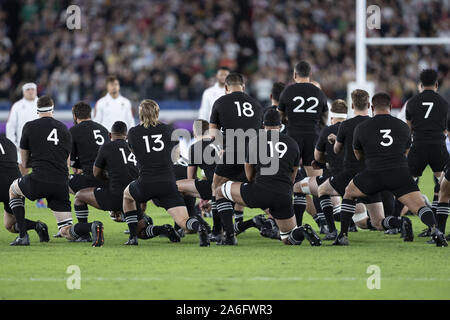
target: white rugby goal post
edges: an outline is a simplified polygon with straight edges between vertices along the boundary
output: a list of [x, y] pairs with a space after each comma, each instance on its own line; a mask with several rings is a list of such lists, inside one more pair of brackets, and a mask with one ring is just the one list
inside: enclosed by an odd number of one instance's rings
[[350, 104], [350, 92], [356, 88], [364, 89], [369, 92], [370, 96], [374, 95], [375, 83], [367, 81], [367, 46], [380, 46], [387, 45], [391, 46], [412, 45], [446, 45], [450, 44], [450, 37], [406, 37], [408, 38], [401, 37], [397, 38], [385, 37], [373, 37], [367, 38], [366, 33], [367, 11], [367, 5], [366, 0], [356, 0], [356, 6], [355, 16], [356, 24], [355, 45], [356, 51], [356, 81], [347, 83], [347, 100]]

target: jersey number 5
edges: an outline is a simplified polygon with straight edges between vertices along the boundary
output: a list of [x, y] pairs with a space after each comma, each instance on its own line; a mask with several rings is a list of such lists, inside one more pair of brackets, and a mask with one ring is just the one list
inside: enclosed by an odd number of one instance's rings
[[102, 131], [98, 130], [93, 130], [94, 137], [96, 141], [96, 144], [99, 145], [103, 145], [105, 140], [104, 141], [104, 137], [99, 133]]
[[381, 141], [380, 144], [385, 147], [392, 145], [393, 141], [393, 140], [392, 136], [388, 135], [391, 133], [391, 129], [384, 129], [379, 131], [381, 132], [379, 133], [384, 133], [382, 137], [383, 139], [387, 139], [387, 141]]
[[57, 130], [55, 127], [50, 133], [47, 138], [47, 142], [48, 141], [54, 142], [54, 145], [58, 145], [59, 139], [58, 140]]
[[[155, 144], [159, 144], [159, 146], [157, 147], [153, 146], [151, 149], [158, 152], [159, 151], [163, 150], [164, 146], [164, 142], [161, 140], [162, 136], [162, 134], [159, 134], [155, 135], [151, 135], [151, 138], [153, 138]], [[148, 154], [151, 150], [150, 149], [149, 139], [148, 136], [143, 136], [144, 142], [145, 140], [146, 150]]]
[[432, 102], [422, 102], [423, 107], [424, 106], [427, 106], [428, 108], [424, 117], [426, 119], [428, 118], [431, 111], [433, 107], [434, 103]]

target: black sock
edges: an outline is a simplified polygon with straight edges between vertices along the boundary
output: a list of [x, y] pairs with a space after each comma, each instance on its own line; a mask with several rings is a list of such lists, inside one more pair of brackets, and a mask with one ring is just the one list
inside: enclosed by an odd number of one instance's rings
[[[434, 194], [432, 204], [432, 209], [433, 213], [435, 216], [436, 219], [438, 217], [436, 217], [438, 202], [439, 204], [439, 198], [438, 194]], [[437, 186], [439, 186], [438, 184]]]
[[395, 201], [395, 203], [394, 216], [400, 216], [402, 210], [404, 206], [397, 198]]
[[254, 223], [253, 219], [249, 219], [251, 220], [243, 221], [239, 221], [235, 223], [234, 228], [235, 232], [243, 232], [248, 229], [254, 227], [256, 228], [256, 224]]
[[78, 222], [83, 223], [87, 223], [88, 221], [88, 215], [89, 213], [87, 204], [83, 204], [81, 205], [74, 205], [74, 208], [75, 212]]
[[313, 216], [314, 221], [315, 221], [319, 228], [323, 226], [325, 223], [326, 225], [325, 217], [324, 219], [324, 214], [321, 212], [317, 213], [317, 214]]
[[386, 231], [387, 230], [394, 228], [401, 228], [402, 224], [402, 220], [401, 217], [388, 216], [382, 220], [382, 225]]
[[77, 239], [82, 236], [90, 233], [91, 231], [91, 229], [92, 223], [78, 223], [74, 225], [68, 230], [74, 239]]
[[211, 203], [211, 207], [213, 222], [213, 228], [212, 232], [215, 234], [217, 234], [221, 233], [222, 229], [222, 225], [219, 213], [218, 214], [217, 206], [215, 198], [216, 197], [212, 197]]
[[354, 200], [344, 199], [343, 200], [341, 204], [341, 228], [340, 235], [348, 235], [348, 230], [351, 223], [353, 221], [352, 218], [355, 212], [356, 207], [356, 203]]
[[217, 205], [217, 209], [225, 232], [229, 235], [235, 234], [234, 233], [233, 215], [234, 213], [233, 206], [233, 202], [230, 201], [224, 198], [222, 198], [216, 201]]
[[304, 234], [302, 230], [302, 229], [297, 227], [291, 232], [288, 238], [288, 242], [292, 244], [293, 245], [300, 245], [304, 239]]
[[297, 226], [301, 226], [302, 224], [303, 215], [306, 208], [306, 199], [305, 194], [301, 193], [294, 193], [293, 207], [297, 223]]
[[445, 233], [447, 219], [449, 215], [449, 207], [450, 207], [449, 203], [443, 203], [439, 202], [437, 206], [437, 210], [436, 213], [438, 229], [442, 232]]
[[129, 237], [132, 238], [137, 236], [137, 225], [138, 221], [137, 219], [138, 211], [136, 210], [131, 210], [133, 211], [125, 212], [125, 219], [128, 225], [130, 233]]
[[321, 207], [322, 210], [328, 226], [329, 227], [329, 231], [332, 232], [336, 229], [334, 221], [333, 212], [334, 210], [333, 205], [331, 201], [330, 196], [326, 195], [325, 196], [321, 196], [319, 199]]
[[200, 225], [200, 223], [196, 217], [191, 217], [187, 220], [186, 225], [187, 230], [194, 231], [198, 232]]
[[234, 218], [236, 223], [241, 222], [243, 222], [243, 220], [244, 218], [243, 219], [244, 214], [243, 216], [243, 211], [239, 211], [235, 210], [234, 213], [235, 211]]
[[195, 207], [196, 198], [191, 196], [184, 196], [184, 200], [188, 213], [189, 217], [191, 217], [195, 215], [196, 214]]
[[340, 217], [341, 207], [342, 206], [338, 205], [334, 207], [333, 208], [333, 215], [334, 221], [340, 222], [341, 218]]
[[19, 233], [19, 237], [24, 237], [27, 231], [25, 219], [25, 214], [24, 203], [22, 198], [14, 198], [9, 201], [9, 205], [12, 211], [16, 221], [16, 225]]
[[384, 211], [385, 217], [392, 216], [394, 215], [395, 205], [395, 200], [393, 194], [389, 191], [382, 191], [381, 194], [382, 198], [382, 202]]
[[161, 226], [149, 225], [146, 228], [144, 233], [146, 237], [143, 238], [148, 239], [161, 235], [162, 234], [165, 234], [165, 228]]
[[428, 226], [428, 227], [433, 228], [435, 225], [436, 227], [436, 220], [431, 208], [427, 207], [429, 206], [425, 206], [421, 208], [420, 208], [418, 212], [418, 215], [422, 222]]

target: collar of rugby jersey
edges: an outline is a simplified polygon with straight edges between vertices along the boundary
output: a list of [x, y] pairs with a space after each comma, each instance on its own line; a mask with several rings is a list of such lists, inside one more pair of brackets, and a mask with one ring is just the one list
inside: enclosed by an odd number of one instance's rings
[[106, 95], [108, 98], [109, 99], [114, 100], [112, 101], [116, 101], [122, 97], [120, 93], [119, 94], [117, 98], [113, 98], [108, 92]]

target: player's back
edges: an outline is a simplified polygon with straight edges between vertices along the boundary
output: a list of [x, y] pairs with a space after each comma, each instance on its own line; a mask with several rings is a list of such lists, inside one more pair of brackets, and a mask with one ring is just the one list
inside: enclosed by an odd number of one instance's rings
[[320, 133], [318, 141], [316, 145], [316, 149], [322, 152], [326, 153], [327, 168], [333, 172], [336, 172], [343, 168], [344, 153], [342, 152], [337, 155], [334, 151], [334, 145], [328, 142], [328, 137], [331, 133], [337, 136], [338, 132], [341, 122], [338, 122], [334, 124], [323, 128]]
[[287, 129], [289, 135], [301, 133], [315, 134], [322, 114], [323, 113], [328, 111], [327, 99], [324, 93], [316, 86], [310, 83], [295, 83], [285, 88], [281, 94], [280, 99], [280, 103], [278, 109], [285, 113], [288, 119]]
[[100, 124], [91, 120], [87, 120], [81, 122], [70, 129], [70, 132], [72, 136], [72, 141], [73, 145], [71, 155], [71, 161], [78, 161], [84, 174], [92, 174], [92, 168], [98, 153], [99, 148], [106, 142], [110, 141], [108, 130]]
[[137, 162], [126, 141], [121, 139], [105, 143], [100, 149], [95, 164], [98, 167], [104, 169], [108, 172], [109, 182], [109, 187], [114, 194], [121, 194], [128, 184], [138, 177], [138, 171]]
[[190, 146], [189, 153], [189, 165], [198, 165], [203, 171], [207, 179], [208, 180], [212, 181], [216, 165], [215, 163], [210, 164], [206, 163], [205, 159], [205, 155], [209, 156], [214, 159], [219, 148], [211, 142], [213, 141], [209, 139], [203, 139], [196, 142]]
[[420, 93], [408, 100], [406, 108], [406, 119], [411, 121], [414, 144], [445, 144], [445, 137], [444, 132], [447, 128], [447, 124], [449, 104], [446, 100], [433, 90], [425, 90], [421, 93]]
[[66, 183], [68, 176], [67, 160], [71, 151], [72, 143], [70, 132], [63, 123], [51, 117], [43, 117], [26, 123], [23, 130], [20, 146], [21, 149], [29, 149], [32, 167], [32, 174], [36, 180], [57, 183]]
[[358, 115], [350, 119], [343, 121], [339, 127], [337, 137], [337, 142], [343, 143], [344, 149], [344, 156], [343, 165], [345, 169], [354, 170], [362, 170], [364, 167], [364, 161], [360, 161], [356, 159], [353, 149], [353, 141], [354, 131], [356, 127], [361, 123], [367, 121], [371, 117]]
[[411, 141], [409, 126], [401, 120], [394, 117], [388, 114], [377, 115], [356, 127], [354, 134], [354, 148], [363, 151], [367, 170], [388, 170], [398, 168], [403, 168], [408, 166], [405, 154], [406, 150], [410, 148]]
[[[249, 148], [246, 157], [247, 162], [251, 163], [252, 159], [251, 153], [257, 157], [256, 172], [255, 180], [257, 184], [277, 193], [290, 194], [292, 191], [293, 182], [292, 177], [293, 168], [299, 166], [300, 152], [297, 143], [290, 137], [282, 133], [274, 134], [273, 130], [266, 131], [263, 131], [249, 143]], [[267, 139], [267, 154], [269, 158], [278, 157], [279, 165], [277, 172], [270, 175], [262, 174], [261, 169], [270, 167], [272, 164], [266, 164], [264, 160], [260, 158], [260, 153], [256, 149], [260, 144], [259, 139]], [[277, 134], [279, 138], [276, 139]]]
[[146, 128], [142, 125], [135, 126], [129, 130], [128, 137], [128, 141], [133, 153], [134, 153], [138, 162], [140, 169], [140, 175], [144, 178], [153, 181], [170, 181], [175, 179], [173, 171], [173, 166], [171, 156], [172, 148], [177, 144], [171, 141], [172, 130], [167, 124], [159, 123], [154, 126], [150, 126]]
[[2, 173], [7, 170], [12, 169], [18, 169], [18, 164], [17, 149], [13, 142], [7, 138], [3, 135], [0, 135], [0, 169], [1, 167], [0, 173]]
[[223, 131], [227, 129], [254, 129], [256, 130], [262, 127], [263, 108], [257, 100], [243, 92], [233, 92], [221, 97], [215, 101], [211, 115], [210, 123], [216, 124]]

